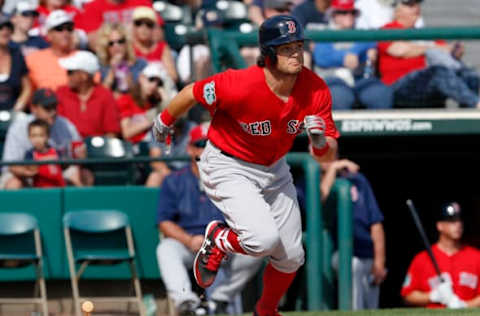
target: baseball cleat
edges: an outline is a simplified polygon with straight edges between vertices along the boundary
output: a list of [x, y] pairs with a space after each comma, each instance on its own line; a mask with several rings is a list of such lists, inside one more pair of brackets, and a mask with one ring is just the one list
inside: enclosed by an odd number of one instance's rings
[[203, 244], [195, 257], [194, 266], [194, 275], [197, 283], [200, 287], [205, 288], [209, 287], [214, 281], [222, 260], [226, 254], [217, 247], [214, 240], [218, 231], [226, 227], [226, 225], [220, 221], [214, 220], [207, 225]]

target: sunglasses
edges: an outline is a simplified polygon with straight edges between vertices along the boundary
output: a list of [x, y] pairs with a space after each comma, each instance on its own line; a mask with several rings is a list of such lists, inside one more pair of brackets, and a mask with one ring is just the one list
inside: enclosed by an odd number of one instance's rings
[[122, 45], [126, 43], [126, 39], [124, 38], [123, 38], [122, 39], [110, 41], [108, 42], [108, 46], [111, 47], [115, 45], [115, 44]]
[[153, 77], [149, 78], [148, 77], [149, 82], [154, 82], [158, 85], [157, 86], [161, 87], [159, 86], [163, 86], [163, 80], [159, 78]]
[[357, 15], [357, 12], [352, 10], [337, 10], [339, 11], [335, 11], [335, 14], [344, 15], [353, 15], [353, 16]]
[[24, 11], [26, 12], [22, 12], [21, 15], [24, 17], [37, 17], [38, 15], [39, 14], [35, 11]]
[[55, 27], [52, 29], [57, 32], [62, 32], [66, 30], [66, 31], [71, 32], [74, 30], [74, 25], [71, 23], [65, 23], [67, 24], [63, 24]]
[[77, 70], [67, 70], [67, 75], [69, 76], [73, 75], [76, 71]]
[[153, 21], [147, 20], [136, 20], [135, 22], [134, 20], [134, 25], [137, 27], [144, 25], [151, 29], [155, 26], [155, 23]]
[[207, 143], [207, 139], [201, 139], [203, 140], [199, 140], [193, 143], [192, 145], [195, 147], [201, 148], [205, 148]]
[[289, 13], [291, 10], [288, 8], [277, 8], [274, 10], [280, 13]]

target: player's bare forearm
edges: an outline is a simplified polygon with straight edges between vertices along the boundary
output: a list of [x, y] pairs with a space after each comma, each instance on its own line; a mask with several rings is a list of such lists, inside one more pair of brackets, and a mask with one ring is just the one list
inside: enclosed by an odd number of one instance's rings
[[322, 202], [326, 201], [329, 195], [337, 176], [337, 170], [334, 165], [334, 163], [332, 163], [332, 164], [321, 177], [320, 189], [321, 197]]
[[338, 145], [338, 143], [336, 139], [332, 137], [326, 136], [326, 140], [329, 146], [329, 148], [327, 152], [321, 156], [317, 156], [312, 154], [315, 160], [316, 160], [320, 163], [325, 162], [331, 162], [335, 160], [337, 155]]
[[417, 306], [421, 307], [425, 306], [430, 302], [429, 293], [416, 290], [411, 292], [411, 293], [404, 297], [405, 302], [409, 305], [413, 306]]
[[159, 225], [159, 229], [163, 234], [166, 237], [175, 239], [179, 241], [186, 246], [189, 247], [191, 239], [194, 237], [188, 233], [181, 227], [179, 225], [172, 221], [162, 221]]
[[374, 247], [374, 261], [378, 264], [384, 265], [385, 263], [385, 236], [383, 227], [382, 223], [376, 223], [371, 226], [370, 231]]
[[180, 117], [196, 104], [196, 101], [193, 92], [193, 83], [183, 88], [171, 101], [168, 105], [166, 109], [175, 119]]
[[466, 302], [468, 307], [480, 307], [480, 295], [478, 297], [477, 295], [474, 299], [467, 301]]

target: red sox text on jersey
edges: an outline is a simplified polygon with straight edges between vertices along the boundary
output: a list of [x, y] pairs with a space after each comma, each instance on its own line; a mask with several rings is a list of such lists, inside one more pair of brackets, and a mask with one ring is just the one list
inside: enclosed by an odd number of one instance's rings
[[331, 97], [325, 82], [311, 71], [305, 68], [299, 73], [295, 84], [287, 103], [275, 95], [267, 85], [263, 68], [253, 66], [243, 70], [230, 70], [196, 82], [193, 89], [196, 100], [209, 110], [213, 118], [208, 136], [210, 141], [223, 151], [233, 155], [245, 161], [265, 165], [271, 165], [286, 154], [290, 149], [296, 135], [302, 132], [304, 116], [313, 114], [321, 116], [326, 124], [326, 136], [337, 138], [339, 134], [331, 116]]

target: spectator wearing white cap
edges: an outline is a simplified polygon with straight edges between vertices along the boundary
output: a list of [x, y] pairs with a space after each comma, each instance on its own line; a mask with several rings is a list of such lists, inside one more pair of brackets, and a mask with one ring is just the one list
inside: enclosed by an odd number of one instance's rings
[[58, 88], [57, 95], [59, 100], [58, 113], [69, 119], [77, 128], [82, 137], [97, 136], [109, 136], [114, 137], [120, 133], [120, 129], [118, 107], [111, 91], [106, 88], [103, 85], [94, 83], [94, 76], [99, 70], [99, 65], [97, 57], [93, 53], [86, 51], [78, 51], [67, 57], [59, 60], [60, 65], [67, 71], [68, 77], [68, 84]]
[[0, 110], [13, 110], [20, 111], [24, 110], [31, 94], [31, 84], [28, 78], [28, 70], [23, 56], [18, 48], [11, 45], [9, 45], [13, 31], [13, 25], [7, 16], [0, 16]]
[[56, 10], [62, 10], [66, 12], [72, 19], [75, 25], [75, 28], [81, 28], [81, 13], [80, 9], [70, 4], [70, 1], [66, 0], [40, 0], [38, 5], [37, 12], [39, 13], [38, 20], [40, 27], [44, 26], [48, 17], [50, 13]]
[[16, 4], [15, 10], [12, 15], [11, 20], [14, 27], [14, 31], [12, 35], [12, 42], [16, 43], [20, 48], [24, 56], [27, 56], [31, 53], [37, 50], [49, 47], [49, 45], [41, 36], [33, 36], [29, 33], [32, 29], [34, 25], [35, 19], [38, 15], [37, 9], [36, 5], [26, 1], [21, 1]]
[[164, 68], [166, 69], [169, 76], [174, 82], [178, 82], [178, 76], [172, 54], [170, 48], [165, 40], [158, 40], [158, 36], [155, 36], [155, 28], [159, 28], [157, 14], [152, 8], [143, 6], [144, 7], [137, 7], [133, 12], [133, 38], [135, 53], [138, 57], [142, 57], [151, 62], [156, 62], [161, 63]]
[[69, 56], [75, 52], [74, 45], [74, 39], [73, 35], [74, 25], [70, 15], [66, 12], [62, 10], [57, 10], [50, 13], [46, 21], [45, 26], [47, 30], [47, 39], [51, 46], [50, 48], [39, 50], [27, 56], [26, 60], [32, 82], [36, 88], [50, 88], [54, 90], [60, 86], [67, 83], [67, 74], [65, 69], [60, 66], [59, 59]]

